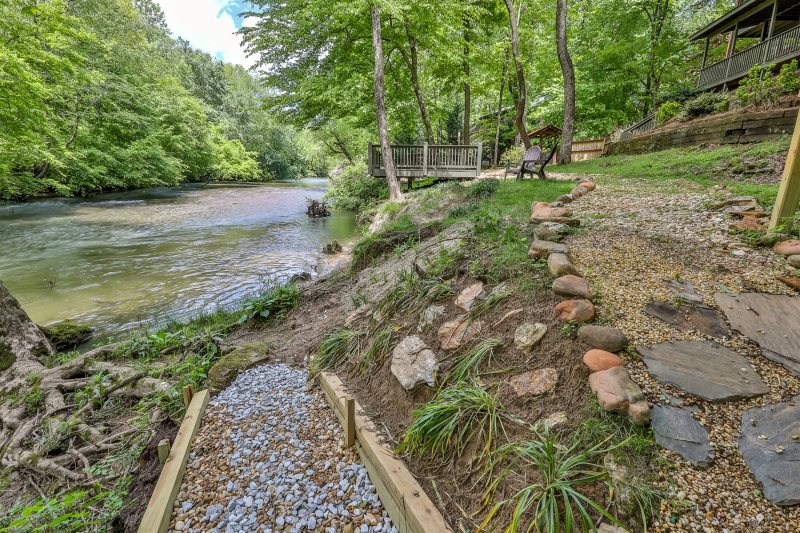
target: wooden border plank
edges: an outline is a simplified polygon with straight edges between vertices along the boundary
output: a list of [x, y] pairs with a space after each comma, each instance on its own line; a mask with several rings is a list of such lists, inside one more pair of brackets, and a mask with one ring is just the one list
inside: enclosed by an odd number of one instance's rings
[[141, 521], [137, 533], [165, 533], [168, 529], [173, 510], [173, 503], [179, 491], [183, 476], [185, 472], [192, 441], [201, 424], [203, 414], [209, 401], [209, 390], [203, 390], [194, 394], [182, 422]]
[[[448, 533], [452, 531], [437, 508], [402, 461], [392, 451], [382, 444], [370, 419], [361, 413], [361, 408], [356, 400], [355, 404], [356, 448], [387, 511], [401, 533]], [[340, 423], [345, 424], [345, 401], [351, 397], [341, 380], [334, 374], [323, 372], [317, 375], [317, 380]]]

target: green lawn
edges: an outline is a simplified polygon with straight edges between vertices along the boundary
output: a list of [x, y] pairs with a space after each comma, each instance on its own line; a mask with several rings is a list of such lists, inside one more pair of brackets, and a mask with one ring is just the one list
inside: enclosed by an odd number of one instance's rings
[[637, 155], [615, 155], [553, 167], [556, 172], [583, 174], [604, 174], [627, 178], [643, 178], [663, 181], [681, 179], [690, 180], [706, 186], [723, 183], [735, 194], [755, 196], [764, 206], [772, 206], [777, 195], [778, 183], [763, 183], [773, 174], [775, 161], [787, 152], [790, 138], [788, 136], [750, 145], [732, 145], [708, 148], [692, 147], [667, 150]]
[[495, 211], [513, 219], [517, 222], [525, 222], [530, 218], [531, 206], [534, 201], [550, 202], [555, 200], [558, 196], [569, 193], [575, 185], [571, 182], [533, 179], [519, 180], [510, 179], [502, 181], [493, 195], [484, 201], [482, 207], [490, 211]]

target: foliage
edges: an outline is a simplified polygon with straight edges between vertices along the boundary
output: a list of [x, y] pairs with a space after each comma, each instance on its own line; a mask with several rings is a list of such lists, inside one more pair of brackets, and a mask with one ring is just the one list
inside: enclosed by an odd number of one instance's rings
[[519, 166], [521, 163], [526, 150], [524, 145], [515, 145], [504, 152], [501, 156], [499, 161], [500, 167], [512, 167]]
[[488, 453], [493, 447], [500, 432], [504, 432], [503, 421], [506, 416], [502, 405], [496, 397], [477, 384], [467, 383], [457, 383], [439, 391], [432, 400], [413, 412], [413, 420], [406, 430], [398, 450], [413, 455], [428, 455], [432, 457], [460, 457], [468, 445], [478, 438], [484, 444], [483, 453]]
[[395, 315], [411, 315], [416, 314], [433, 303], [454, 294], [452, 287], [447, 283], [437, 278], [422, 278], [418, 274], [410, 272], [398, 272], [399, 281], [384, 297], [376, 307], [376, 312], [382, 319]]
[[75, 532], [84, 531], [97, 524], [97, 520], [92, 517], [92, 506], [103, 502], [105, 494], [99, 494], [92, 496], [85, 490], [76, 490], [47, 499], [43, 498], [38, 498], [27, 504], [18, 504], [10, 508], [4, 516], [0, 516], [0, 532], [35, 533], [45, 533], [54, 531], [67, 532]]
[[468, 200], [482, 200], [488, 198], [494, 194], [500, 185], [500, 181], [494, 178], [484, 179], [479, 180], [470, 187], [468, 189], [467, 196]]
[[673, 101], [669, 101], [662, 103], [658, 110], [656, 117], [659, 123], [664, 123], [676, 116], [680, 112], [682, 107], [680, 102]]
[[467, 350], [461, 355], [453, 368], [448, 373], [444, 383], [456, 384], [469, 381], [477, 377], [480, 366], [484, 364], [490, 365], [494, 359], [494, 349], [503, 345], [503, 342], [497, 339], [490, 338], [483, 340], [476, 345]]
[[345, 328], [326, 336], [320, 345], [309, 367], [310, 373], [315, 374], [327, 369], [337, 369], [343, 367], [345, 363], [357, 358], [363, 347], [364, 335], [360, 332], [350, 329]]
[[369, 176], [365, 164], [359, 164], [346, 166], [342, 172], [331, 179], [331, 184], [325, 196], [335, 208], [356, 211], [360, 211], [373, 206], [379, 201], [388, 198], [388, 187], [385, 181]]
[[390, 327], [384, 327], [375, 333], [373, 340], [368, 349], [364, 353], [360, 365], [360, 369], [362, 373], [366, 372], [371, 365], [382, 362], [391, 352], [398, 339], [394, 328]]
[[609, 452], [614, 447], [608, 447], [606, 442], [598, 443], [586, 449], [582, 448], [582, 442], [574, 437], [563, 443], [547, 430], [540, 432], [534, 430], [531, 439], [507, 444], [497, 450], [491, 466], [506, 462], [506, 466], [494, 476], [487, 491], [487, 501], [497, 487], [510, 473], [525, 469], [532, 470], [535, 481], [519, 490], [507, 500], [496, 503], [484, 521], [482, 527], [488, 525], [501, 509], [507, 506], [512, 508], [511, 520], [504, 531], [511, 533], [524, 529], [551, 532], [596, 531], [593, 514], [598, 514], [616, 525], [622, 525], [601, 504], [582, 493], [579, 489], [601, 483], [607, 483], [608, 475], [599, 465], [593, 462], [594, 458]]
[[288, 312], [293, 309], [299, 304], [300, 298], [297, 288], [294, 284], [287, 284], [272, 288], [262, 295], [246, 302], [243, 307], [243, 313], [239, 319], [239, 324], [243, 323], [249, 319], [258, 318], [266, 319], [271, 318], [281, 319], [285, 317]]
[[791, 62], [783, 65], [777, 75], [772, 75], [776, 65], [769, 65], [762, 73], [761, 66], [754, 66], [749, 72], [747, 77], [742, 80], [736, 91], [737, 100], [742, 106], [764, 108], [774, 106], [784, 94], [796, 93], [800, 87], [800, 80], [796, 75], [798, 63], [796, 59]]
[[775, 77], [775, 86], [784, 94], [792, 94], [797, 93], [800, 88], [800, 79], [797, 75], [798, 65], [797, 59], [793, 59], [792, 61], [781, 66], [779, 73]]
[[724, 111], [728, 109], [729, 103], [728, 97], [725, 93], [711, 92], [704, 92], [691, 99], [684, 102], [682, 109], [683, 115], [687, 118], [694, 118], [713, 113]]
[[506, 286], [497, 286], [485, 299], [475, 302], [474, 304], [470, 309], [468, 314], [470, 318], [474, 320], [489, 313], [514, 293]]

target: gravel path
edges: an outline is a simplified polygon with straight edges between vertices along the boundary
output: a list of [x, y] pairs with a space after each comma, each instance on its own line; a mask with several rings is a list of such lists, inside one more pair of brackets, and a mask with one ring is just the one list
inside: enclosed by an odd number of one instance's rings
[[[692, 184], [650, 180], [619, 180], [599, 176], [597, 190], [571, 206], [586, 230], [569, 240], [572, 260], [598, 292], [599, 319], [622, 330], [634, 345], [653, 344], [669, 340], [705, 338], [696, 331], [682, 332], [641, 312], [645, 305], [654, 300], [672, 302], [676, 299], [664, 284], [664, 280], [682, 280], [691, 282], [709, 307], [717, 309], [713, 294], [725, 289], [735, 292], [758, 291], [779, 294], [792, 293], [774, 277], [787, 272], [786, 262], [767, 249], [746, 247], [726, 230], [732, 219], [708, 206], [721, 194]], [[749, 408], [788, 400], [800, 393], [800, 380], [782, 366], [765, 358], [753, 341], [735, 333], [721, 342], [746, 357], [771, 390], [768, 394], [753, 399], [714, 404], [700, 400], [676, 388], [660, 385], [651, 377], [641, 359], [628, 353], [624, 363], [651, 403], [665, 403], [667, 393], [699, 408], [694, 416], [708, 431], [716, 456], [709, 468], [696, 468], [673, 452], [661, 450], [667, 462], [659, 471], [672, 499], [663, 503], [661, 516], [652, 531], [757, 532], [800, 532], [800, 507], [780, 508], [763, 498], [760, 487], [745, 463], [737, 442], [741, 429], [741, 414]]]
[[171, 531], [214, 532], [263, 531], [396, 532], [375, 491], [355, 451], [341, 448], [341, 427], [319, 391], [308, 389], [307, 372], [284, 365], [265, 365], [244, 372], [226, 389], [210, 402], [201, 427], [194, 443], [171, 523]]

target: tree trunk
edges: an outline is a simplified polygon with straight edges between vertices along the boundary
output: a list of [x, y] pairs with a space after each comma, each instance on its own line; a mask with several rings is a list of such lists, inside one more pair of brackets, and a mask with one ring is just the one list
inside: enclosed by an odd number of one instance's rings
[[410, 28], [409, 24], [406, 20], [404, 24], [410, 51], [410, 55], [402, 54], [409, 68], [412, 85], [415, 93], [422, 122], [425, 130], [426, 140], [429, 144], [434, 142], [434, 136], [424, 97], [419, 80], [418, 63], [418, 54], [416, 38]]
[[524, 121], [526, 102], [526, 90], [524, 73], [520, 59], [518, 23], [517, 18], [515, 14], [512, 0], [505, 0], [505, 4], [508, 10], [511, 33], [511, 43], [517, 79], [517, 90], [514, 94], [516, 100], [515, 105], [516, 109], [515, 118], [515, 124], [520, 138], [526, 149], [531, 147], [531, 144]]
[[559, 151], [559, 163], [567, 163], [571, 161], [572, 143], [575, 124], [575, 80], [574, 67], [568, 50], [567, 37], [567, 9], [566, 0], [557, 0], [556, 8], [557, 50], [564, 81], [564, 118], [561, 147]]
[[469, 41], [469, 21], [464, 18], [463, 23], [464, 28], [463, 31], [464, 42], [463, 57], [463, 70], [465, 78], [463, 90], [464, 90], [464, 101], [463, 128], [462, 143], [466, 145], [470, 144], [471, 136], [470, 128], [471, 118], [471, 88], [470, 84]]
[[401, 199], [402, 195], [397, 178], [395, 165], [389, 142], [388, 128], [384, 98], [384, 75], [383, 54], [381, 36], [380, 10], [374, 2], [371, 6], [372, 32], [374, 55], [374, 95], [376, 110], [376, 114], [384, 166], [391, 200]]
[[500, 85], [497, 113], [494, 152], [494, 165], [497, 166], [499, 159], [499, 151], [500, 129], [502, 121], [503, 96], [506, 76], [508, 55], [509, 50], [506, 48], [502, 64], [502, 71]]

